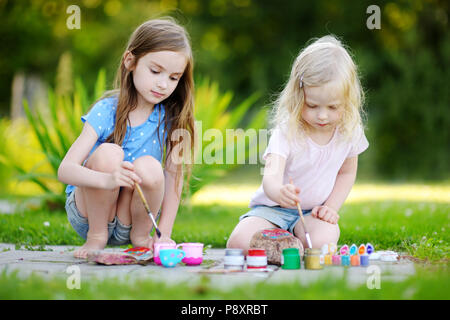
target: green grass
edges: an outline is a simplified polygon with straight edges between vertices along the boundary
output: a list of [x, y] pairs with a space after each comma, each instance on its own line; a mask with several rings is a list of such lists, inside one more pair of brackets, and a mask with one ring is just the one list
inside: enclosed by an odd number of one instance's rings
[[224, 290], [213, 287], [207, 277], [202, 278], [199, 283], [191, 284], [184, 282], [173, 285], [142, 279], [137, 284], [127, 279], [114, 279], [81, 281], [81, 288], [71, 290], [67, 289], [65, 277], [55, 277], [47, 280], [34, 274], [25, 279], [19, 278], [16, 273], [10, 273], [4, 272], [0, 274], [0, 298], [5, 299], [117, 299], [123, 300], [130, 299], [145, 299], [172, 300], [187, 299], [191, 300], [210, 299], [220, 300], [241, 299], [280, 300], [315, 299], [345, 299], [352, 300], [375, 299], [442, 299], [446, 300], [450, 298], [448, 287], [450, 283], [450, 278], [446, 268], [441, 266], [432, 271], [419, 267], [416, 274], [401, 282], [393, 282], [382, 279], [380, 289], [370, 289], [364, 284], [355, 287], [348, 281], [348, 277], [338, 278], [324, 278], [314, 282], [306, 284], [299, 282], [294, 282], [279, 284], [269, 284], [262, 282], [237, 286], [230, 290]]
[[[264, 283], [241, 285], [229, 291], [220, 290], [211, 286], [207, 276], [203, 278], [200, 284], [191, 285], [186, 283], [180, 283], [175, 286], [148, 280], [139, 281], [139, 285], [133, 285], [125, 279], [91, 280], [83, 282], [81, 290], [67, 290], [65, 278], [44, 279], [35, 274], [23, 280], [14, 273], [0, 272], [0, 297], [4, 299], [450, 299], [450, 275], [448, 271], [449, 253], [450, 203], [446, 200], [439, 202], [427, 202], [423, 199], [412, 201], [385, 200], [381, 201], [363, 201], [355, 198], [344, 205], [340, 212], [340, 223], [341, 236], [338, 244], [358, 244], [371, 242], [377, 250], [395, 250], [411, 256], [419, 262], [416, 266], [416, 274], [400, 282], [391, 282], [382, 279], [382, 288], [378, 290], [370, 290], [364, 285], [354, 287], [346, 277], [340, 278], [321, 279], [307, 285], [300, 283], [270, 284]], [[84, 241], [77, 235], [68, 222], [65, 213], [60, 211], [30, 210], [22, 213], [10, 214], [0, 214], [0, 243], [14, 243], [18, 247], [43, 250], [46, 245], [68, 245], [81, 246]], [[240, 215], [244, 214], [248, 209], [245, 205], [235, 205], [202, 204], [188, 205], [181, 206], [174, 227], [172, 237], [177, 243], [186, 242], [202, 242], [213, 247], [223, 248]]]
[[[340, 212], [341, 217], [340, 222], [341, 236], [338, 244], [358, 244], [370, 242], [375, 246], [376, 250], [386, 250], [390, 249], [407, 253], [417, 258], [433, 262], [446, 261], [449, 253], [450, 205], [445, 203], [382, 202], [373, 203], [354, 203], [345, 205]], [[82, 245], [83, 241], [75, 232], [68, 222], [64, 212], [29, 211], [17, 214], [0, 215], [0, 242], [29, 246], [48, 245]], [[231, 232], [238, 221], [238, 217], [247, 211], [247, 207], [231, 207], [216, 205], [195, 205], [181, 207], [174, 227], [172, 237], [177, 242], [202, 242], [213, 247], [224, 247]], [[49, 227], [44, 226], [44, 222], [49, 222]]]

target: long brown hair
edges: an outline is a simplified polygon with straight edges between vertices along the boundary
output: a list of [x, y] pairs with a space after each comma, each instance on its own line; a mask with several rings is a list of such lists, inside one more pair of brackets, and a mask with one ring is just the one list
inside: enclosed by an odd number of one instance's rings
[[[179, 129], [187, 130], [190, 135], [190, 157], [193, 158], [195, 135], [194, 120], [194, 104], [193, 57], [188, 34], [185, 29], [170, 18], [148, 20], [137, 28], [131, 36], [117, 72], [115, 84], [116, 90], [110, 91], [106, 95], [118, 94], [118, 100], [114, 131], [105, 141], [122, 145], [126, 132], [129, 112], [137, 108], [138, 93], [134, 85], [132, 72], [125, 67], [124, 60], [125, 52], [130, 51], [135, 58], [133, 63], [137, 64], [138, 59], [151, 52], [166, 51], [180, 52], [186, 55], [187, 64], [183, 74], [175, 90], [168, 98], [161, 102], [165, 106], [164, 132], [167, 132], [166, 155], [167, 160], [178, 141], [171, 140], [173, 131]], [[183, 170], [182, 164], [176, 164], [176, 186], [178, 186]], [[188, 182], [191, 172], [192, 162], [185, 163]], [[157, 130], [160, 143], [159, 131], [160, 121]]]

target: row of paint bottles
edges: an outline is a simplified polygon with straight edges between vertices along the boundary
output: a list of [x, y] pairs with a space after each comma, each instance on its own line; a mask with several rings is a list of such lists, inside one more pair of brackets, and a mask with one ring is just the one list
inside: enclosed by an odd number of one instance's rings
[[349, 248], [346, 244], [341, 247], [339, 251], [340, 255], [337, 252], [337, 245], [334, 243], [330, 243], [330, 244], [322, 246], [322, 253], [320, 257], [320, 263], [324, 265], [338, 265], [349, 266], [369, 266], [369, 255], [374, 252], [374, 247], [369, 243], [360, 245], [359, 248], [354, 244]]

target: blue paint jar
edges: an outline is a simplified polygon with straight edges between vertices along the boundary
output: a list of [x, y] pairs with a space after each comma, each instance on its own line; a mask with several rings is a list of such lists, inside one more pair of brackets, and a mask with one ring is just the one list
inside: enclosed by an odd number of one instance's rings
[[365, 254], [360, 256], [360, 265], [363, 266], [369, 266], [369, 255], [367, 254]]
[[341, 259], [342, 266], [350, 266], [350, 255], [343, 255], [342, 254]]

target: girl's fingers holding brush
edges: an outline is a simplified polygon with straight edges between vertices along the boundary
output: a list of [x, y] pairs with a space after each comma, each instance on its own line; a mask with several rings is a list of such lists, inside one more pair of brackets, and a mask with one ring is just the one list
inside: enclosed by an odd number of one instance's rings
[[141, 182], [142, 184], [142, 180], [134, 171], [134, 166], [131, 162], [125, 161], [122, 162], [123, 173], [133, 180], [135, 182], [140, 184]]

